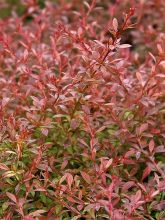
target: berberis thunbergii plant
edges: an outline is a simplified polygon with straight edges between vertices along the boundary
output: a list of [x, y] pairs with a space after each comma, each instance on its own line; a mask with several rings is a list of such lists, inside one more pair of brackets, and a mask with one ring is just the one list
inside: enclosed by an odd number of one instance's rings
[[[15, 13], [19, 11], [16, 4], [9, 16], [0, 20], [0, 179], [0, 220], [33, 220], [37, 219], [58, 220], [102, 220], [106, 219], [115, 220], [165, 220], [165, 115], [165, 1], [126, 0], [122, 1], [100, 0], [66, 0], [50, 1], [25, 0], [20, 2], [23, 8], [22, 13]], [[6, 7], [7, 1], [3, 1], [1, 8]]]

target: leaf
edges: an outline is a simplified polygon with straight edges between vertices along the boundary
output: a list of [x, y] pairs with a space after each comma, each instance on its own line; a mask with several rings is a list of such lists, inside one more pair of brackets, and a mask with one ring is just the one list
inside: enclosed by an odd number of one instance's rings
[[123, 118], [126, 120], [126, 119], [130, 119], [129, 120], [133, 118], [134, 116], [133, 112], [131, 111], [126, 111], [124, 114]]
[[2, 100], [2, 107], [5, 107], [7, 105], [10, 100], [10, 98], [6, 97], [5, 96]]
[[13, 171], [6, 171], [3, 175], [4, 178], [8, 177], [12, 177], [16, 175], [17, 174]]
[[162, 211], [160, 210], [165, 210], [165, 200], [163, 200], [161, 201], [157, 204], [152, 207], [156, 210]]
[[134, 181], [131, 181], [127, 182], [123, 185], [122, 190], [122, 192], [124, 192], [131, 188], [131, 187], [135, 185]]
[[155, 143], [153, 139], [151, 139], [149, 143], [149, 149], [150, 153], [152, 153], [155, 146]]
[[149, 175], [151, 171], [150, 167], [146, 167], [143, 172], [142, 179], [142, 181]]
[[145, 131], [148, 129], [148, 123], [145, 123], [141, 125], [139, 129], [139, 135], [140, 135]]
[[141, 198], [141, 190], [138, 190], [135, 195], [135, 197], [134, 202], [137, 203]]
[[78, 120], [74, 119], [72, 119], [70, 123], [71, 129], [74, 130], [77, 128], [78, 128], [79, 124]]
[[73, 203], [77, 203], [77, 201], [71, 197], [69, 196], [67, 196], [68, 201], [72, 202]]
[[155, 152], [157, 153], [161, 153], [165, 152], [165, 148], [164, 145], [159, 145], [161, 146], [156, 147]]
[[101, 42], [97, 40], [94, 40], [94, 42], [96, 42], [99, 46], [104, 47], [106, 46]]
[[118, 22], [116, 18], [114, 18], [112, 23], [113, 25], [114, 30], [117, 31], [118, 29]]
[[17, 203], [17, 199], [15, 195], [11, 193], [7, 192], [6, 191], [6, 195], [14, 202]]
[[112, 158], [110, 159], [109, 160], [106, 165], [105, 168], [108, 169], [111, 164], [112, 164], [113, 160]]
[[81, 170], [81, 174], [84, 180], [89, 184], [91, 183], [91, 181], [90, 177], [86, 172], [82, 171]]
[[147, 192], [145, 186], [140, 183], [137, 183], [138, 186], [146, 193]]
[[26, 59], [27, 59], [29, 54], [27, 49], [25, 49], [23, 55], [24, 62]]
[[4, 211], [9, 207], [9, 203], [8, 202], [4, 202], [2, 205], [2, 210]]
[[151, 195], [151, 197], [154, 197], [160, 193], [160, 192], [161, 191], [158, 190], [154, 191]]
[[118, 48], [123, 49], [128, 48], [133, 46], [129, 44], [121, 44], [123, 45], [119, 45]]
[[98, 133], [106, 129], [106, 126], [103, 126], [99, 128], [96, 132], [97, 133]]
[[65, 159], [62, 164], [61, 166], [61, 170], [64, 170], [66, 167], [68, 163], [68, 160]]
[[71, 188], [71, 186], [73, 182], [73, 178], [72, 174], [68, 173], [66, 174], [67, 176], [67, 181], [69, 188], [70, 190]]
[[156, 64], [156, 59], [154, 55], [150, 52], [149, 53], [149, 54]]
[[63, 175], [59, 182], [60, 184], [65, 181], [67, 177], [65, 173], [64, 177]]
[[94, 208], [96, 206], [93, 204], [88, 204], [84, 209], [84, 211], [88, 211]]
[[46, 192], [46, 189], [38, 187], [33, 191], [37, 192], [35, 191], [42, 192]]
[[77, 207], [78, 211], [81, 211], [83, 209], [84, 205], [80, 204], [82, 205], [78, 205]]
[[35, 220], [33, 217], [28, 215], [29, 216], [24, 216], [23, 220]]
[[71, 220], [76, 220], [82, 217], [80, 216], [82, 215], [76, 215], [78, 216], [74, 216]]
[[74, 208], [74, 207], [70, 207], [70, 208], [73, 212], [78, 214], [79, 216], [80, 214], [81, 213]]
[[82, 27], [79, 27], [77, 32], [79, 37], [80, 39], [83, 34], [83, 30]]
[[39, 216], [47, 211], [43, 210], [38, 210], [30, 213], [29, 214], [34, 217], [35, 217]]
[[42, 135], [43, 133], [45, 136], [49, 136], [48, 135], [49, 130], [46, 128], [41, 128]]
[[157, 48], [160, 55], [161, 53], [162, 55], [163, 51], [161, 44], [157, 44]]
[[9, 170], [9, 169], [5, 164], [1, 163], [0, 164], [0, 169], [5, 170]]
[[136, 76], [142, 87], [146, 84], [145, 83], [140, 72], [138, 72], [140, 71], [136, 72]]
[[89, 10], [90, 8], [90, 6], [87, 1], [84, 1], [83, 3]]

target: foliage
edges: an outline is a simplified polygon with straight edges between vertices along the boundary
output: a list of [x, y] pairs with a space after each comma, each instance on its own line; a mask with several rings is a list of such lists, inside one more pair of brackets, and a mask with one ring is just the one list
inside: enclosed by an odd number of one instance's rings
[[38, 219], [72, 220], [81, 219], [144, 220], [165, 219], [165, 162], [164, 156], [165, 148], [165, 101], [165, 36], [164, 15], [165, 1], [140, 1], [131, 0], [119, 1], [96, 0], [84, 2], [78, 0], [44, 1], [26, 0], [21, 2], [23, 9], [23, 13], [12, 12], [8, 17], [0, 21], [1, 28], [0, 33], [0, 175], [0, 219], [8, 220], [13, 219], [33, 220]]

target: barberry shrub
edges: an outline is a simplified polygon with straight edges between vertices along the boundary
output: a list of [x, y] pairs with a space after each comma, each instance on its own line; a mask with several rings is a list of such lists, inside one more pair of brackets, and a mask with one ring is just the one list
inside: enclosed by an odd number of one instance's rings
[[28, 220], [42, 219], [69, 220], [85, 219], [138, 220], [160, 220], [165, 219], [165, 161], [164, 157], [165, 147], [165, 101], [165, 25], [165, 1], [137, 1], [131, 0], [119, 1], [101, 0], [85, 1], [77, 0], [41, 1], [29, 0], [22, 1], [23, 13], [19, 15], [13, 10], [9, 16], [0, 20], [0, 153], [0, 219], [7, 220], [19, 219]]

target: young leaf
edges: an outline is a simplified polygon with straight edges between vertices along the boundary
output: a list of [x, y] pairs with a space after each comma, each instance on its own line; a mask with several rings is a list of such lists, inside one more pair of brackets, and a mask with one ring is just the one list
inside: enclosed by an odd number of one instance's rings
[[81, 170], [81, 174], [84, 180], [89, 184], [91, 183], [91, 178], [90, 177], [86, 172], [82, 171]]
[[118, 29], [118, 22], [116, 18], [114, 18], [113, 21], [113, 27], [116, 32]]
[[6, 191], [6, 195], [15, 203], [17, 203], [17, 199], [15, 195], [11, 193], [7, 192]]

